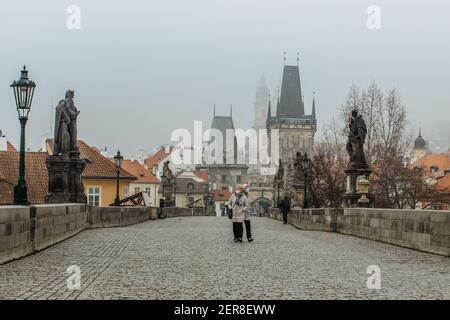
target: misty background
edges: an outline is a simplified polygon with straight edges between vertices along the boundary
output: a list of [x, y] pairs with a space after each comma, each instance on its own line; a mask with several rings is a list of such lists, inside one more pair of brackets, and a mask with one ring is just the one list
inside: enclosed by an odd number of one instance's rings
[[[227, 115], [232, 103], [235, 126], [245, 128], [252, 126], [255, 90], [263, 73], [273, 96], [281, 81], [284, 50], [287, 54], [287, 64], [296, 64], [296, 52], [300, 51], [300, 70], [306, 113], [311, 113], [312, 93], [315, 88], [319, 139], [321, 126], [338, 116], [340, 108], [353, 82], [364, 89], [374, 79], [383, 90], [397, 88], [406, 107], [411, 131], [421, 127], [423, 136], [429, 139], [450, 137], [449, 116], [450, 98], [450, 4], [448, 0], [413, 1], [370, 0], [313, 1], [287, 0], [177, 0], [116, 1], [106, 0], [2, 0], [0, 7], [0, 129], [18, 149], [19, 127], [12, 89], [8, 86], [19, 77], [22, 66], [26, 64], [31, 78], [37, 85], [27, 128], [28, 145], [33, 150], [40, 148], [42, 139], [51, 135], [53, 109], [68, 89], [75, 89], [75, 104], [80, 111], [78, 137], [100, 148], [107, 146], [111, 155], [118, 149], [131, 158], [140, 148], [152, 153], [154, 146], [170, 142], [170, 133], [177, 128], [193, 129], [194, 120], [204, 120], [204, 131], [211, 125], [214, 103], [217, 115]], [[365, 24], [369, 16], [366, 11], [369, 5], [378, 5], [381, 10], [381, 30], [369, 30]], [[68, 5], [78, 5], [81, 9], [81, 30], [67, 30]]]

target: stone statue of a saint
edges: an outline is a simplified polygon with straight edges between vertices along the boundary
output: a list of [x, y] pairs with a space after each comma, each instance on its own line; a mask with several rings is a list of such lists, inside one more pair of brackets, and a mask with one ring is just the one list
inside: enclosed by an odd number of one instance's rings
[[53, 155], [61, 155], [67, 158], [70, 150], [70, 137], [68, 129], [70, 122], [70, 118], [65, 105], [65, 100], [61, 100], [56, 108], [55, 119], [54, 144], [54, 148]]
[[77, 142], [77, 117], [79, 113], [76, 108], [73, 101], [74, 95], [74, 90], [67, 90], [66, 92], [65, 99], [61, 100], [56, 108], [55, 119], [54, 146], [54, 155], [61, 155], [67, 157], [71, 151], [78, 151]]
[[352, 110], [352, 117], [349, 122], [349, 134], [346, 149], [349, 155], [350, 160], [349, 162], [348, 169], [352, 169], [356, 170], [361, 169], [367, 169], [368, 167], [365, 156], [363, 147], [364, 145], [367, 132], [366, 124], [362, 116], [358, 114], [357, 110]]
[[173, 182], [174, 178], [172, 171], [169, 167], [169, 161], [165, 161], [163, 165], [162, 182], [166, 184], [169, 184]]
[[48, 193], [45, 199], [45, 203], [86, 203], [87, 199], [81, 179], [83, 171], [86, 165], [86, 161], [80, 158], [80, 154], [77, 144], [77, 119], [79, 112], [76, 108], [73, 101], [74, 95], [74, 90], [67, 90], [64, 99], [59, 102], [55, 114], [55, 121], [54, 140], [53, 155], [49, 155], [46, 160], [46, 164], [48, 171]]
[[293, 163], [294, 174], [296, 182], [302, 181], [304, 175], [302, 165], [302, 157], [301, 152], [297, 152], [294, 160]]

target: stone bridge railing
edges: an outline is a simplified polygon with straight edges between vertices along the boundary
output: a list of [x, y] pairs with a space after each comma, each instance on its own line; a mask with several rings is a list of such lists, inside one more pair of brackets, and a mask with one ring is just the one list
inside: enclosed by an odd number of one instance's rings
[[[450, 211], [416, 210], [377, 209], [357, 208], [351, 208], [339, 209], [326, 208], [322, 209], [304, 209], [292, 210], [288, 217], [288, 223], [300, 229], [335, 232], [343, 234], [356, 236], [368, 239], [441, 255], [450, 256]], [[278, 208], [270, 208], [269, 217], [274, 219], [283, 220]]]
[[168, 217], [187, 216], [203, 216], [209, 214], [204, 208], [166, 208], [144, 207], [96, 207], [78, 204], [65, 204], [61, 205], [10, 206], [0, 206], [0, 264], [13, 260], [44, 249], [68, 238], [86, 229], [108, 227], [122, 227], [149, 220]]

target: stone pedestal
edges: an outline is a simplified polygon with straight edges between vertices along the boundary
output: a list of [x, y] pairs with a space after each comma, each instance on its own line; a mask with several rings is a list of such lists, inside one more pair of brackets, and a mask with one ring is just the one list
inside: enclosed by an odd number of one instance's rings
[[81, 175], [86, 165], [85, 160], [81, 159], [78, 152], [71, 152], [67, 158], [61, 155], [52, 155], [47, 157], [46, 164], [48, 171], [49, 182], [48, 183], [48, 193], [45, 199], [45, 203], [87, 203], [87, 198], [84, 192], [84, 188], [81, 179]]
[[291, 190], [291, 207], [294, 208], [301, 208], [303, 207], [304, 195], [304, 185], [302, 184], [293, 184]]
[[69, 178], [68, 180], [69, 172], [70, 162], [69, 158], [57, 155], [53, 155], [46, 158], [46, 166], [48, 170], [48, 193], [45, 199], [45, 203], [70, 203], [69, 184]]
[[168, 185], [163, 185], [163, 191], [164, 203], [164, 207], [174, 207], [175, 203], [174, 199], [173, 198], [174, 186], [171, 184], [166, 184]]
[[[345, 170], [347, 177], [347, 183], [346, 192], [344, 195], [344, 202], [343, 207], [354, 207], [358, 206], [358, 201], [361, 197], [361, 195], [358, 191], [358, 178], [362, 177], [368, 180], [369, 175], [373, 171], [368, 168], [362, 168], [358, 169], [349, 169]], [[368, 207], [372, 204], [373, 198], [371, 194], [367, 194], [367, 199], [369, 200]]]

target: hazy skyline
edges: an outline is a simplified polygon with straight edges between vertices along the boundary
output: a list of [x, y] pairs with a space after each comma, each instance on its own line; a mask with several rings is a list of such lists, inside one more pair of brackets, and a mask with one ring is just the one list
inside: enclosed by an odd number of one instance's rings
[[[18, 147], [19, 128], [12, 90], [8, 87], [19, 75], [22, 65], [26, 64], [31, 78], [37, 85], [27, 130], [31, 149], [39, 148], [44, 134], [50, 134], [52, 105], [56, 106], [67, 89], [75, 89], [75, 104], [81, 112], [79, 120], [79, 137], [91, 145], [108, 148], [112, 154], [119, 148], [126, 156], [133, 156], [140, 148], [151, 152], [154, 145], [170, 142], [170, 133], [177, 128], [193, 129], [194, 120], [204, 120], [204, 131], [211, 125], [214, 103], [218, 114], [228, 114], [232, 103], [235, 126], [246, 128], [252, 125], [255, 90], [263, 73], [273, 95], [280, 84], [283, 62], [283, 51], [287, 52], [287, 64], [296, 64], [296, 52], [300, 51], [300, 66], [302, 90], [305, 97], [305, 113], [311, 113], [312, 93], [315, 88], [318, 130], [339, 114], [339, 109], [353, 83], [364, 88], [374, 79], [383, 90], [397, 88], [407, 109], [410, 128], [417, 130], [420, 125], [424, 138], [432, 139], [438, 130], [445, 136], [450, 136], [446, 117], [450, 103], [450, 43], [448, 36], [450, 29], [450, 3], [446, 0], [416, 1], [367, 1], [363, 0], [319, 1], [232, 0], [222, 1], [205, 0], [183, 1], [126, 1], [50, 0], [32, 1], [3, 1], [0, 13], [1, 42], [0, 77], [1, 131]], [[81, 10], [81, 29], [69, 31], [66, 25], [68, 5], [78, 5]], [[368, 17], [366, 10], [371, 4], [381, 8], [381, 30], [369, 30], [366, 25]]]

